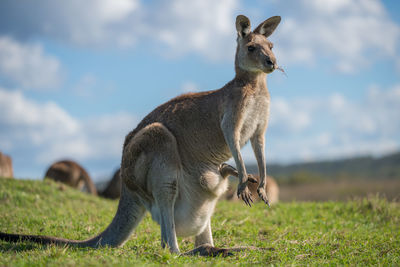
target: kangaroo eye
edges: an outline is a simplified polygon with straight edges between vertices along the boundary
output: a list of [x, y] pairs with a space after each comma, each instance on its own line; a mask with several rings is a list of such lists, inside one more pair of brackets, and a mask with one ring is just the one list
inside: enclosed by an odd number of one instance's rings
[[253, 46], [248, 46], [248, 50], [249, 52], [253, 52], [255, 49], [255, 47]]

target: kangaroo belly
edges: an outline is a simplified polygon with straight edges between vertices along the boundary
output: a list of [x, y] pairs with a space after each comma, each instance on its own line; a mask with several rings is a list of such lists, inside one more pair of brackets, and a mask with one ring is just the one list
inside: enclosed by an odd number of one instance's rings
[[179, 193], [175, 205], [175, 218], [176, 232], [178, 236], [195, 236], [203, 232], [209, 221], [214, 211], [215, 206], [220, 196], [227, 190], [228, 184], [228, 180], [223, 177], [214, 171], [209, 170], [207, 171], [202, 171], [199, 176], [195, 176], [185, 177], [186, 179], [180, 183], [179, 187], [180, 187]]
[[195, 203], [190, 203], [181, 201], [177, 201], [175, 208], [175, 222], [176, 232], [177, 236], [183, 237], [190, 236], [196, 236], [203, 232], [207, 224], [210, 219], [218, 199], [213, 200], [204, 202], [199, 204], [199, 206], [193, 205]]
[[[175, 229], [177, 236], [183, 237], [190, 236], [196, 236], [203, 232], [209, 221], [213, 213], [216, 204], [219, 198], [226, 190], [229, 182], [216, 173], [211, 171], [207, 172], [203, 171], [201, 175], [192, 176], [187, 173], [180, 178], [183, 178], [178, 181], [179, 190], [175, 201], [174, 212]], [[149, 210], [152, 216], [153, 220], [160, 224], [161, 222], [161, 216], [159, 207], [154, 202]]]
[[[205, 202], [197, 206], [192, 201], [191, 203], [181, 198], [178, 198], [175, 204], [174, 211], [175, 233], [180, 237], [195, 236], [203, 232], [212, 214], [216, 204], [217, 199], [210, 201]], [[159, 207], [157, 205], [153, 205], [149, 210], [154, 221], [161, 225], [161, 216]]]

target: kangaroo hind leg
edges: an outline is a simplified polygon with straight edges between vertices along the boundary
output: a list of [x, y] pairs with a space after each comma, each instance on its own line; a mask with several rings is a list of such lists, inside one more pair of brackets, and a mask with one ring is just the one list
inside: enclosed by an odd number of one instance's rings
[[175, 224], [174, 211], [175, 201], [178, 194], [178, 180], [177, 178], [178, 172], [170, 167], [166, 166], [160, 162], [165, 161], [165, 158], [156, 158], [153, 162], [153, 166], [148, 174], [158, 182], [153, 185], [153, 195], [159, 211], [159, 221], [161, 228], [161, 245], [163, 248], [167, 245], [172, 253], [179, 253], [179, 247], [177, 241]]
[[172, 134], [166, 129], [164, 129], [162, 141], [162, 143], [158, 142], [158, 146], [156, 150], [149, 155], [152, 159], [148, 173], [147, 179], [151, 186], [154, 199], [159, 211], [159, 221], [161, 228], [161, 245], [163, 248], [167, 245], [172, 253], [179, 253], [179, 249], [177, 241], [176, 233], [174, 212], [175, 202], [178, 195], [178, 179], [181, 169], [181, 164], [176, 142]]
[[[178, 192], [178, 176], [181, 168], [181, 164], [176, 142], [175, 138], [169, 130], [160, 123], [154, 123], [145, 127], [136, 134], [125, 148], [124, 153], [123, 162], [121, 167], [122, 171], [126, 174], [123, 178], [124, 183], [133, 191], [139, 194], [146, 202], [150, 203], [150, 210], [154, 219], [160, 223], [161, 229], [161, 241], [162, 247], [168, 246], [171, 252], [175, 253], [179, 253], [179, 248], [177, 242], [174, 215], [174, 210], [175, 202]], [[137, 166], [138, 161], [142, 162], [141, 166]], [[137, 174], [139, 167], [142, 174]]]

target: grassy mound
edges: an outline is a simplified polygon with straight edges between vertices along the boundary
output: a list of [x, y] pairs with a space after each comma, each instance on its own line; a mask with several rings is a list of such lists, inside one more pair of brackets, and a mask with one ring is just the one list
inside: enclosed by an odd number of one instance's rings
[[[269, 209], [259, 202], [249, 209], [242, 203], [231, 203], [223, 201], [218, 204], [212, 222], [214, 241], [217, 247], [254, 246], [265, 249], [261, 251], [244, 251], [227, 258], [184, 257], [171, 254], [160, 247], [160, 228], [147, 215], [136, 230], [129, 241], [121, 248], [84, 249], [67, 247], [47, 246], [23, 242], [15, 244], [0, 241], [0, 266], [41, 265], [100, 265], [165, 264], [182, 265], [197, 264], [210, 265], [253, 264], [302, 265], [306, 264], [317, 265], [326, 264], [339, 265], [400, 265], [400, 204], [377, 197], [346, 202], [335, 202], [309, 203], [303, 202], [281, 203]], [[0, 179], [0, 232], [50, 235], [74, 239], [85, 239], [102, 231], [110, 222], [115, 213], [118, 202], [91, 196], [50, 181], [31, 181]], [[193, 248], [193, 238], [178, 239], [181, 251], [187, 251]]]

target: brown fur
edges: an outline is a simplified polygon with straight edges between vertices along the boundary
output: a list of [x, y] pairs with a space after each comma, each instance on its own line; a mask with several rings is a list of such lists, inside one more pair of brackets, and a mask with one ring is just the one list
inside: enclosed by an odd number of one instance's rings
[[77, 189], [81, 190], [85, 189], [88, 192], [92, 194], [97, 195], [97, 191], [95, 186], [86, 170], [77, 163], [73, 161], [67, 160], [63, 160], [54, 163], [50, 166], [46, 173], [44, 178], [48, 178], [53, 180], [59, 182], [63, 183]]
[[13, 178], [13, 172], [12, 161], [11, 157], [8, 156], [0, 152], [0, 177], [7, 178]]
[[108, 183], [106, 188], [101, 192], [100, 191], [99, 195], [106, 198], [114, 199], [118, 199], [120, 197], [121, 191], [121, 186], [120, 169], [118, 169], [114, 174], [112, 178]]

